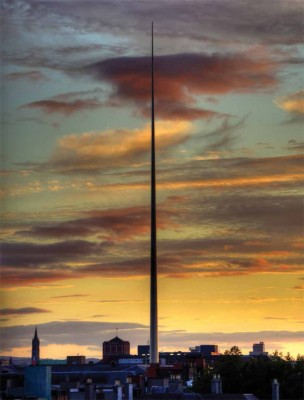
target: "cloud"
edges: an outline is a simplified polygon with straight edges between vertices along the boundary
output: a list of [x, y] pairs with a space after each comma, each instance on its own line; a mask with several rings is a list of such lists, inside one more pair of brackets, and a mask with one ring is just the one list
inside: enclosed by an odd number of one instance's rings
[[47, 99], [36, 101], [22, 105], [19, 109], [24, 109], [24, 108], [41, 110], [43, 112], [47, 114], [61, 114], [65, 116], [70, 116], [77, 113], [89, 110], [94, 110], [102, 107], [103, 103], [100, 99], [100, 95], [104, 92], [99, 88], [95, 88], [97, 89], [92, 90], [73, 92], [69, 92], [57, 95]]
[[285, 111], [291, 115], [291, 118], [283, 122], [284, 124], [297, 123], [303, 123], [304, 119], [304, 89], [301, 89], [301, 90], [283, 97], [279, 98], [274, 101], [277, 106]]
[[[143, 332], [145, 336], [149, 334], [147, 325], [130, 322], [101, 322], [79, 321], [54, 321], [51, 322], [39, 324], [38, 333], [40, 341], [40, 348], [52, 344], [59, 344], [64, 345], [71, 344], [93, 346], [98, 346], [100, 349], [102, 341], [110, 339], [115, 336], [116, 329], [119, 329], [120, 336], [126, 337], [130, 338], [133, 332], [137, 337], [139, 332]], [[4, 327], [2, 331], [2, 351], [9, 351], [14, 348], [29, 346], [35, 329], [34, 325], [22, 325], [11, 327]]]
[[74, 241], [57, 242], [48, 244], [44, 244], [24, 242], [7, 242], [2, 244], [2, 284], [7, 287], [16, 286], [35, 286], [36, 284], [49, 283], [66, 279], [76, 278], [79, 274], [81, 270], [77, 273], [77, 267], [71, 266], [79, 261], [81, 255], [82, 264], [86, 265], [91, 259], [97, 255], [101, 255], [104, 251], [104, 246], [99, 243], [95, 243], [82, 240], [76, 240]]
[[279, 107], [288, 112], [299, 114], [304, 114], [304, 89], [303, 89], [284, 97], [278, 98], [275, 102]]
[[[272, 62], [264, 59], [260, 60], [255, 60], [243, 54], [196, 54], [186, 53], [184, 54], [165, 55], [155, 57], [155, 105], [157, 118], [164, 119], [189, 119], [223, 117], [227, 115], [212, 111], [196, 108], [197, 96], [205, 95], [224, 94], [233, 92], [242, 93], [248, 93], [272, 89], [278, 83], [275, 76], [276, 68]], [[97, 79], [110, 82], [114, 88], [112, 99], [119, 99], [124, 105], [127, 100], [135, 103], [140, 113], [146, 117], [150, 109], [149, 105], [150, 99], [150, 57], [119, 57], [95, 63], [87, 66], [83, 70]]]
[[72, 295], [68, 295], [54, 296], [50, 297], [54, 299], [68, 298], [71, 298], [86, 297], [90, 295], [86, 294], [70, 294]]
[[204, 138], [211, 142], [204, 147], [204, 151], [217, 151], [225, 149], [230, 149], [234, 145], [240, 140], [239, 133], [240, 129], [244, 128], [247, 116], [234, 123], [230, 123], [230, 118], [227, 117], [223, 119], [221, 126], [211, 131], [206, 134], [201, 135], [200, 140]]
[[63, 261], [68, 260], [72, 257], [76, 257], [80, 255], [84, 256], [88, 256], [95, 251], [99, 253], [103, 251], [103, 247], [98, 243], [93, 243], [82, 240], [70, 240], [72, 241], [58, 242], [48, 244], [30, 243], [22, 243], [12, 242], [4, 243], [2, 249], [3, 253], [2, 262], [2, 266], [12, 266], [17, 268], [26, 266], [46, 265], [50, 263], [55, 263], [59, 261], [63, 262]]
[[300, 290], [304, 290], [304, 285], [298, 285], [296, 286], [295, 286], [291, 289]]
[[[59, 239], [68, 238], [74, 238], [95, 236], [106, 241], [115, 242], [119, 242], [133, 240], [149, 233], [150, 229], [150, 210], [148, 206], [140, 206], [136, 207], [131, 207], [102, 210], [94, 210], [82, 213], [82, 218], [72, 220], [68, 220], [60, 223], [46, 224], [42, 226], [37, 225], [26, 231], [19, 231], [18, 234], [22, 236], [27, 236], [39, 238]], [[159, 210], [158, 216], [159, 220], [158, 228], [163, 229], [177, 225], [174, 221], [175, 212], [168, 210]], [[90, 246], [87, 243], [83, 242], [83, 246]], [[88, 247], [88, 251], [93, 249]], [[84, 247], [84, 253], [86, 252]]]
[[[48, 323], [40, 324], [38, 330], [41, 350], [51, 344], [64, 345], [72, 344], [80, 346], [93, 346], [100, 349], [100, 359], [101, 357], [101, 343], [114, 337], [117, 327], [120, 337], [124, 340], [129, 340], [131, 343], [131, 347], [135, 349], [138, 344], [146, 343], [150, 328], [146, 325], [130, 322], [102, 322], [80, 321], [53, 321]], [[218, 344], [221, 348], [236, 345], [243, 347], [251, 348], [252, 344], [258, 341], [264, 341], [266, 345], [266, 351], [270, 348], [275, 349], [277, 345], [301, 342], [303, 337], [303, 331], [263, 331], [233, 332], [229, 333], [217, 332], [197, 332], [195, 333], [184, 330], [160, 330], [160, 344], [161, 348], [175, 348], [187, 350], [187, 347], [193, 346], [203, 343], [211, 343]], [[10, 352], [13, 348], [28, 347], [30, 353], [30, 346], [32, 337], [35, 330], [35, 325], [15, 325], [17, 326], [4, 327], [2, 331], [2, 352]]]
[[[21, 4], [5, 1], [2, 6], [5, 52], [14, 60], [21, 62], [38, 62], [44, 59], [42, 55], [50, 51], [48, 62], [54, 61], [54, 55], [58, 49], [65, 51], [64, 55], [75, 62], [75, 53], [81, 54], [86, 58], [95, 56], [101, 43], [108, 54], [135, 51], [147, 46], [147, 37], [150, 33], [151, 21], [156, 21], [155, 28], [158, 44], [162, 50], [164, 43], [174, 39], [174, 45], [180, 52], [180, 48], [207, 47], [212, 46], [221, 49], [232, 47], [236, 48], [252, 44], [293, 46], [302, 42], [302, 5], [300, 0], [289, 1], [277, 0], [275, 10], [270, 2], [252, 2], [237, 0], [230, 2], [223, 0], [201, 2], [176, 0], [174, 4], [174, 13], [172, 13], [172, 2], [167, 0], [157, 4], [138, 2], [117, 5], [115, 1], [99, 2], [74, 2], [72, 9], [69, 1], [41, 3], [28, 0], [24, 0]], [[63, 43], [60, 39], [67, 31], [71, 34], [68, 43]], [[25, 56], [34, 43], [37, 54], [32, 52], [32, 58]], [[12, 42], [17, 51], [12, 51]], [[106, 39], [98, 41], [98, 36]], [[94, 41], [92, 49], [92, 37]]]
[[5, 75], [5, 78], [15, 81], [15, 80], [24, 79], [33, 82], [48, 81], [48, 79], [44, 74], [39, 71], [35, 70], [31, 70], [33, 71], [27, 71], [10, 73]]
[[[120, 130], [112, 130], [101, 132], [89, 132], [79, 135], [69, 135], [65, 136], [60, 139], [49, 160], [45, 163], [39, 165], [39, 169], [43, 168], [63, 173], [87, 173], [114, 168], [125, 167], [133, 167], [141, 163], [146, 162], [150, 152], [150, 141], [151, 129], [148, 123], [144, 128], [131, 130], [122, 129]], [[188, 139], [193, 128], [191, 122], [179, 121], [173, 125], [168, 121], [159, 121], [156, 126], [157, 132], [157, 141], [156, 145], [158, 153], [167, 151], [183, 143]]]
[[77, 100], [69, 102], [58, 101], [54, 100], [43, 100], [30, 103], [21, 107], [21, 108], [40, 109], [44, 112], [48, 114], [52, 114], [57, 113], [62, 114], [66, 116], [70, 116], [70, 115], [81, 111], [88, 110], [93, 110], [101, 107], [100, 103], [94, 99], [89, 99], [85, 100]]
[[0, 316], [7, 316], [20, 315], [24, 315], [40, 313], [50, 313], [51, 311], [44, 309], [33, 307], [26, 307], [22, 308], [6, 308], [0, 309]]
[[292, 139], [288, 141], [287, 149], [293, 151], [299, 152], [303, 152], [304, 148], [304, 141], [298, 141], [294, 139]]

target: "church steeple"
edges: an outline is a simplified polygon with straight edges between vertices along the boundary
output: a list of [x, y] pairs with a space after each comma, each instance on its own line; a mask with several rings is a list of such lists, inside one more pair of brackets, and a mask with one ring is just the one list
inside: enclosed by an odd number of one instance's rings
[[40, 342], [38, 336], [37, 330], [37, 326], [36, 325], [34, 337], [32, 340], [32, 362], [31, 360], [32, 365], [37, 365], [39, 364], [40, 354]]

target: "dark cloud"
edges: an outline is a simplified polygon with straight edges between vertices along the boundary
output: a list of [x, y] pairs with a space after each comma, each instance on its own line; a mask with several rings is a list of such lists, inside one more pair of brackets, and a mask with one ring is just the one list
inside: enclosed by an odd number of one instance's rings
[[99, 108], [102, 106], [100, 102], [95, 99], [90, 99], [82, 100], [78, 99], [80, 100], [70, 101], [46, 100], [36, 101], [25, 105], [20, 108], [39, 109], [48, 114], [56, 114], [54, 113], [62, 114], [66, 116], [69, 116], [76, 113], [87, 110], [94, 110]]
[[125, 299], [115, 300], [108, 299], [110, 300], [101, 300], [99, 301], [97, 300], [98, 303], [135, 303], [143, 301], [141, 300], [129, 300]]
[[[195, 96], [202, 95], [225, 94], [231, 92], [237, 92], [241, 93], [263, 91], [273, 88], [278, 83], [275, 74], [276, 66], [269, 60], [255, 60], [245, 55], [239, 54], [187, 54], [163, 55], [155, 57], [155, 84], [157, 117], [161, 119], [188, 119], [222, 117], [226, 115], [209, 110], [205, 110], [195, 107], [197, 101]], [[100, 80], [109, 81], [116, 89], [111, 97], [134, 102], [145, 117], [149, 108], [150, 94], [150, 57], [122, 57], [107, 60], [89, 65], [83, 70]]]
[[88, 262], [104, 252], [104, 247], [99, 243], [78, 240], [72, 241], [59, 242], [48, 244], [24, 242], [7, 242], [2, 244], [2, 284], [6, 286], [33, 286], [39, 284], [75, 278], [81, 274], [82, 268], [78, 269], [70, 266], [71, 262], [79, 262], [80, 257], [83, 265], [86, 265]]
[[[114, 241], [119, 241], [130, 240], [148, 233], [150, 229], [150, 220], [149, 207], [145, 206], [139, 207], [132, 207], [103, 210], [93, 210], [84, 214], [85, 217], [60, 223], [49, 224], [42, 226], [35, 226], [27, 231], [19, 231], [19, 235], [44, 238], [69, 238], [93, 236], [97, 235], [105, 240]], [[159, 215], [159, 229], [164, 229], [175, 225], [173, 219], [175, 215], [173, 211], [167, 210], [160, 210]], [[84, 255], [87, 249], [84, 247]], [[89, 246], [83, 242], [84, 246]], [[93, 248], [88, 248], [89, 252]]]
[[[101, 352], [100, 359], [102, 356], [102, 341], [110, 339], [115, 336], [116, 329], [119, 329], [119, 335], [124, 338], [138, 337], [138, 335], [149, 336], [148, 326], [141, 324], [129, 322], [100, 322], [78, 321], [54, 321], [47, 323], [39, 324], [38, 329], [38, 335], [40, 339], [40, 344], [41, 348], [50, 344], [71, 344], [93, 346], [98, 346]], [[13, 348], [30, 346], [32, 337], [36, 326], [30, 325], [28, 326], [22, 325], [11, 327], [4, 327], [2, 331], [2, 351], [9, 351]]]
[[241, 195], [243, 196], [230, 197], [228, 202], [219, 200], [218, 209], [209, 210], [209, 217], [212, 221], [219, 220], [233, 223], [234, 220], [238, 225], [243, 224], [256, 231], [277, 233], [276, 235], [285, 235], [287, 226], [289, 235], [296, 235], [301, 233], [303, 221], [302, 210], [303, 212], [302, 196], [275, 196], [269, 195], [251, 196]]
[[286, 147], [288, 150], [298, 152], [304, 151], [304, 141], [292, 139], [288, 141], [288, 145]]
[[51, 311], [44, 309], [33, 307], [26, 307], [22, 308], [6, 308], [0, 309], [0, 316], [4, 316], [23, 315], [40, 313], [50, 313]]
[[65, 295], [57, 296], [53, 296], [50, 298], [57, 299], [71, 298], [86, 297], [90, 295], [87, 294], [73, 294], [69, 295]]
[[72, 241], [58, 242], [49, 244], [9, 242], [2, 244], [2, 263], [3, 267], [9, 266], [18, 268], [29, 267], [33, 267], [39, 265], [44, 266], [52, 263], [54, 264], [72, 259], [74, 259], [80, 255], [83, 257], [90, 256], [90, 254], [99, 253], [103, 252], [103, 247], [98, 243], [93, 243], [82, 240]]
[[291, 289], [300, 290], [304, 290], [304, 285], [298, 285], [296, 286], [295, 286]]

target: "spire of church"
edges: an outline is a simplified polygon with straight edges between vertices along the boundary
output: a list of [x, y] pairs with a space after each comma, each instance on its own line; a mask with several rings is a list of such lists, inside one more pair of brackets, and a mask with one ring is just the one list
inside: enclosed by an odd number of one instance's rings
[[32, 359], [31, 363], [32, 365], [36, 365], [39, 363], [40, 357], [40, 341], [38, 337], [38, 332], [37, 327], [36, 325], [34, 337], [32, 340]]

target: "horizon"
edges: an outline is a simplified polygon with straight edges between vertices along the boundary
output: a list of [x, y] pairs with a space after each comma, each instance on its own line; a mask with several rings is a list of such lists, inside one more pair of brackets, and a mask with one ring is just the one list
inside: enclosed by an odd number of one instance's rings
[[240, 0], [175, 1], [161, 0], [154, 4], [126, 0], [122, 5], [110, 0], [69, 1], [4, 0], [2, 4], [2, 120], [1, 209], [2, 218], [1, 269], [1, 297], [2, 349], [13, 355], [30, 353], [34, 327], [38, 326], [42, 358], [49, 358], [66, 352], [94, 357], [102, 353], [102, 342], [111, 338], [113, 332], [131, 343], [144, 344], [149, 340], [150, 188], [150, 78], [151, 20], [154, 27], [156, 174], [159, 350], [174, 349], [182, 342], [191, 347], [205, 343], [216, 343], [222, 350], [236, 345], [249, 352], [253, 343], [263, 341], [268, 352], [303, 353], [304, 324], [303, 231], [303, 150], [304, 78], [301, 64], [304, 60], [302, 37], [304, 9], [300, 1], [268, 0], [254, 4]]

